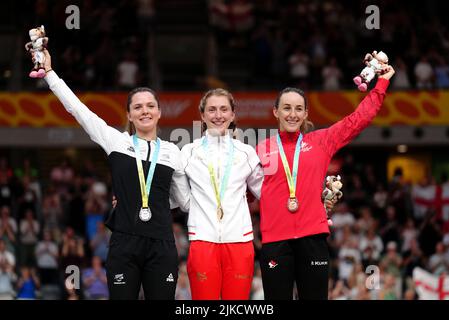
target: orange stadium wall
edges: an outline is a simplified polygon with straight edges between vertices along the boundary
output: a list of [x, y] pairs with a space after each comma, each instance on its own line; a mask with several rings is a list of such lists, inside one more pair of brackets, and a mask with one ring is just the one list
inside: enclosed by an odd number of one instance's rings
[[[449, 125], [449, 91], [411, 92], [395, 92], [389, 93], [383, 107], [372, 124], [379, 126], [410, 125], [442, 126]], [[74, 127], [78, 126], [73, 117], [65, 111], [55, 96], [50, 93], [36, 93], [20, 92], [18, 93], [0, 93], [0, 127], [33, 127], [37, 128], [54, 127]], [[337, 121], [354, 110], [365, 94], [354, 91], [341, 91], [339, 92], [309, 92], [308, 96], [310, 107], [310, 118], [317, 127], [327, 126]], [[242, 127], [270, 127], [275, 126], [274, 118], [271, 111], [277, 94], [276, 92], [236, 92], [238, 124]], [[202, 93], [194, 92], [187, 93], [181, 92], [160, 93], [163, 117], [160, 122], [160, 126], [181, 127], [190, 127], [193, 121], [199, 119], [198, 104]], [[77, 93], [83, 102], [110, 125], [115, 126], [123, 126], [126, 118], [125, 106], [127, 93], [86, 93]]]

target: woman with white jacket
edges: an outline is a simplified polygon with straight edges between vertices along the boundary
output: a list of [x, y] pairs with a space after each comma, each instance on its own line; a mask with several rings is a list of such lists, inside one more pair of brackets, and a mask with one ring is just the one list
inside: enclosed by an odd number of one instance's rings
[[253, 227], [246, 197], [247, 187], [259, 199], [263, 178], [263, 174], [259, 159], [254, 149], [232, 137], [232, 131], [235, 127], [235, 103], [231, 94], [223, 89], [215, 89], [207, 92], [201, 100], [199, 107], [204, 129], [207, 129], [204, 136], [183, 147], [181, 151], [184, 170], [188, 178], [191, 190], [188, 229], [190, 244], [187, 266], [193, 300], [213, 299], [240, 300], [249, 299], [254, 267]]

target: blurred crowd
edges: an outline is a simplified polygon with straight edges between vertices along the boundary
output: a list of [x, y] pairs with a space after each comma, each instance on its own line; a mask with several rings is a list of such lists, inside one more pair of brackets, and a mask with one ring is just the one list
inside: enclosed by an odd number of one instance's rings
[[[27, 157], [22, 164], [11, 167], [6, 157], [0, 157], [0, 299], [108, 299], [108, 293], [104, 265], [107, 254], [110, 233], [103, 223], [103, 217], [110, 211], [112, 198], [109, 177], [98, 177], [92, 164], [88, 161], [76, 171], [67, 159], [52, 168], [48, 176], [41, 176], [39, 169]], [[328, 240], [331, 254], [329, 293], [329, 299], [417, 299], [412, 277], [413, 268], [420, 266], [437, 276], [449, 272], [449, 183], [446, 176], [440, 177], [437, 182], [432, 176], [415, 185], [403, 180], [401, 168], [397, 169], [391, 181], [384, 179], [385, 174], [370, 162], [355, 162], [350, 152], [342, 157], [342, 164], [338, 173], [342, 176], [344, 197], [335, 207], [332, 219], [334, 223]], [[186, 214], [173, 210], [173, 230], [179, 255], [179, 276], [176, 299], [182, 300], [191, 298], [186, 268], [189, 243], [186, 230]], [[258, 259], [261, 243], [259, 227], [258, 202], [253, 200], [250, 204], [254, 225], [255, 236], [254, 245], [256, 250], [255, 271], [251, 299], [263, 299], [263, 290]]]
[[[204, 63], [216, 59], [217, 69], [214, 82], [233, 89], [275, 89], [284, 85], [298, 86], [305, 89], [326, 90], [353, 89], [352, 78], [361, 72], [364, 66], [362, 60], [365, 54], [374, 50], [386, 52], [396, 70], [392, 89], [433, 89], [449, 87], [449, 26], [446, 16], [449, 6], [446, 2], [429, 1], [424, 3], [403, 3], [391, 0], [378, 1], [380, 29], [367, 29], [365, 22], [372, 12], [365, 13], [366, 8], [373, 3], [366, 1], [359, 2], [328, 0], [324, 1], [312, 0], [301, 1], [287, 0], [187, 0], [200, 3], [206, 8], [203, 28], [210, 31], [217, 45], [217, 50], [208, 50], [210, 57]], [[141, 84], [150, 83], [156, 70], [150, 70], [152, 50], [158, 51], [157, 46], [148, 46], [148, 40], [156, 34], [160, 27], [173, 22], [164, 20], [181, 0], [166, 0], [162, 3], [153, 0], [105, 1], [80, 0], [76, 1], [26, 0], [16, 4], [21, 14], [17, 24], [26, 31], [33, 25], [45, 24], [49, 33], [51, 50], [58, 58], [55, 62], [55, 67], [74, 88], [85, 90], [127, 90]], [[221, 78], [224, 67], [220, 65], [226, 59], [222, 53], [231, 51], [244, 54], [244, 60], [227, 61], [227, 65], [238, 64], [237, 69], [247, 72], [246, 86], [242, 88]], [[78, 4], [81, 14], [81, 28], [75, 32], [64, 28], [68, 14], [64, 11], [69, 4]], [[178, 19], [177, 35], [183, 36], [182, 20]], [[26, 87], [35, 88], [36, 82], [24, 78]], [[203, 90], [199, 84], [192, 81], [192, 87], [183, 89]], [[29, 65], [29, 56], [23, 51], [23, 65]], [[189, 22], [185, 22], [185, 37], [190, 33]]]
[[[323, 1], [263, 0], [257, 1], [235, 0], [210, 0], [210, 21], [220, 39], [220, 43], [236, 48], [242, 47], [251, 52], [252, 70], [251, 74], [268, 83], [287, 84], [307, 89], [334, 90], [353, 88], [351, 79], [363, 69], [363, 57], [374, 50], [385, 52], [396, 69], [392, 87], [396, 89], [429, 89], [449, 87], [449, 67], [447, 58], [449, 53], [449, 25], [446, 18], [446, 14], [449, 8], [447, 4], [428, 2], [424, 4], [403, 3], [396, 1], [360, 1], [356, 3], [349, 1]], [[379, 29], [367, 29], [366, 20], [373, 22], [371, 9], [366, 13], [366, 8], [371, 5], [377, 5], [378, 9]]]

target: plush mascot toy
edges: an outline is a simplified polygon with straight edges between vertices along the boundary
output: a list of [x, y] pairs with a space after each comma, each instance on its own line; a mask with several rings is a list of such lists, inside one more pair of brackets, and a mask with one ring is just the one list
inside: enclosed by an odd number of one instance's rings
[[25, 45], [26, 50], [31, 53], [34, 66], [33, 70], [30, 72], [29, 76], [32, 78], [41, 78], [45, 77], [45, 72], [44, 65], [45, 59], [44, 50], [47, 46], [48, 42], [48, 37], [46, 37], [45, 29], [43, 25], [42, 26], [29, 30], [29, 34], [31, 41]]
[[[323, 190], [322, 195], [323, 200], [328, 200], [336, 202], [338, 200], [343, 196], [343, 193], [339, 190], [341, 189], [343, 185], [341, 181], [341, 177], [339, 175], [337, 176], [327, 176], [326, 181], [326, 188]], [[332, 227], [333, 223], [331, 219], [330, 219], [328, 214], [327, 221], [328, 219], [328, 225]], [[330, 212], [328, 211], [326, 207], [326, 213]]]
[[366, 66], [359, 75], [353, 78], [354, 83], [358, 86], [359, 91], [366, 92], [369, 84], [376, 74], [380, 74], [384, 73], [384, 68], [388, 63], [388, 56], [384, 52], [380, 51], [380, 52], [375, 51], [371, 54], [367, 53], [364, 59], [364, 63]]

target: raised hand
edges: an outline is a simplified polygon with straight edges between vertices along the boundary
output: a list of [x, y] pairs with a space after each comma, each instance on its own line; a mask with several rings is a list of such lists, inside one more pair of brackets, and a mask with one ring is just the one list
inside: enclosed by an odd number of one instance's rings
[[387, 65], [382, 68], [382, 74], [379, 75], [379, 78], [383, 78], [388, 80], [392, 79], [390, 78], [395, 74], [395, 70], [394, 69], [391, 65]]

